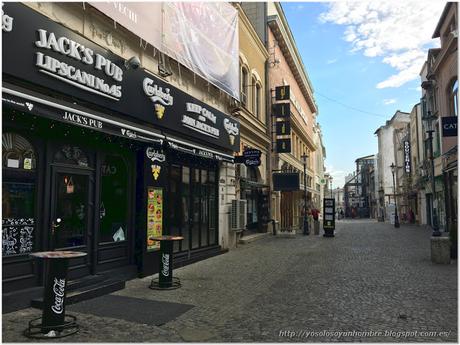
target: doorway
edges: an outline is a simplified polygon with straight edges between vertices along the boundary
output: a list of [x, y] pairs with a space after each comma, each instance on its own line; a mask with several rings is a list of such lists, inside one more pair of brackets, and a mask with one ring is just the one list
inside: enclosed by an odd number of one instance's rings
[[94, 273], [91, 269], [94, 256], [91, 249], [93, 229], [92, 226], [93, 205], [92, 201], [94, 180], [92, 171], [74, 168], [68, 168], [52, 166], [50, 221], [51, 228], [50, 235], [50, 250], [67, 250], [88, 252], [87, 256], [76, 260], [72, 260], [70, 269], [72, 273], [70, 276], [79, 276]]

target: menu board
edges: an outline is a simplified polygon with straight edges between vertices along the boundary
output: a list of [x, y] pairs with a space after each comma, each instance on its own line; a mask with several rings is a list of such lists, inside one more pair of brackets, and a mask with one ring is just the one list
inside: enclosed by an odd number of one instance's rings
[[153, 237], [162, 236], [163, 220], [163, 188], [158, 188], [148, 187], [147, 202], [147, 251], [156, 250], [160, 248], [160, 242], [151, 240], [148, 238]]

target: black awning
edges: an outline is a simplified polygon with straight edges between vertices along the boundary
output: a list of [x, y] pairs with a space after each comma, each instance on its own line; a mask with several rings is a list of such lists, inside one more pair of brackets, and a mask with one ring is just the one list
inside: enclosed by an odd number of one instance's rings
[[57, 99], [29, 90], [8, 83], [4, 83], [2, 89], [2, 101], [4, 105], [11, 107], [19, 111], [61, 122], [87, 128], [128, 139], [163, 145], [164, 141], [168, 143], [168, 148], [183, 153], [185, 153], [202, 158], [215, 160], [219, 161], [234, 162], [233, 156], [222, 152], [181, 139], [175, 138], [145, 126], [121, 120], [112, 116], [96, 111], [65, 101]]
[[234, 159], [232, 155], [227, 154], [214, 149], [199, 145], [180, 139], [172, 137], [166, 135], [165, 139], [168, 144], [169, 149], [199, 157], [199, 158], [210, 159], [220, 161], [224, 161], [234, 163]]
[[157, 143], [162, 144], [165, 137], [163, 134], [143, 126], [126, 122], [113, 117], [72, 103], [47, 96], [9, 84], [4, 83], [2, 89], [2, 101], [4, 105], [8, 106], [20, 111], [47, 118], [53, 120], [86, 128], [129, 139], [152, 143]]

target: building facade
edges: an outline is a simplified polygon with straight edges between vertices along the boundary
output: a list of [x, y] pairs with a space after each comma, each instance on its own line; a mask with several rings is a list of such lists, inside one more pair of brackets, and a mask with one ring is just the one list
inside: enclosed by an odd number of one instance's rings
[[[375, 134], [377, 135], [378, 139], [377, 170], [378, 168], [378, 218], [386, 220], [390, 220], [390, 216], [394, 213], [394, 206], [398, 192], [396, 179], [403, 167], [401, 161], [399, 166], [396, 161], [396, 151], [398, 148], [395, 143], [399, 144], [401, 139], [401, 131], [405, 129], [410, 120], [409, 113], [402, 112], [398, 110], [391, 119], [387, 121], [385, 125], [376, 130]], [[393, 175], [390, 166], [396, 164], [395, 181], [395, 187], [393, 184]]]
[[70, 261], [69, 280], [116, 270], [128, 272], [130, 276], [149, 275], [158, 270], [159, 243], [149, 238], [159, 235], [181, 235], [185, 239], [173, 247], [176, 264], [183, 264], [221, 253], [229, 247], [228, 211], [235, 194], [234, 153], [240, 150], [240, 124], [230, 113], [234, 103], [230, 96], [144, 41], [89, 4], [65, 3], [9, 3], [3, 5], [3, 21], [11, 24], [3, 28], [3, 82], [2, 86], [3, 136], [3, 219], [3, 292], [43, 285], [41, 270], [29, 257], [30, 252], [60, 249], [84, 251], [88, 256]]
[[[237, 197], [247, 201], [247, 218], [246, 230], [243, 235], [253, 232], [266, 232], [270, 215], [269, 205], [271, 176], [269, 168], [271, 153], [271, 136], [269, 124], [269, 114], [266, 110], [266, 87], [267, 83], [265, 71], [268, 53], [264, 43], [253, 25], [256, 13], [250, 19], [245, 13], [251, 9], [235, 4], [239, 14], [239, 38], [240, 88], [241, 92], [239, 105], [233, 112], [240, 122], [241, 137], [239, 155], [243, 155], [245, 151], [252, 150], [260, 151], [260, 166], [242, 163], [236, 164], [236, 191]], [[254, 4], [256, 9], [262, 7], [261, 15], [263, 15], [264, 3]]]
[[[288, 115], [290, 126], [290, 132], [283, 141], [279, 141], [279, 146], [275, 143], [273, 150], [272, 170], [276, 171], [300, 173], [300, 190], [275, 192], [272, 195], [272, 214], [280, 223], [281, 230], [292, 232], [300, 227], [303, 215], [304, 201], [304, 180], [307, 188], [307, 207], [312, 208], [314, 197], [320, 199], [320, 191], [315, 190], [314, 152], [319, 148], [315, 145], [313, 130], [316, 123], [316, 117], [318, 110], [313, 95], [313, 89], [302, 61], [282, 8], [279, 3], [267, 3], [268, 15], [268, 50], [269, 56], [268, 65], [269, 85], [271, 93], [271, 99], [274, 100], [274, 92], [276, 87], [288, 85], [290, 89], [289, 101], [290, 111]], [[275, 116], [271, 116], [273, 132], [276, 128]], [[306, 175], [303, 168], [304, 159], [306, 163]]]

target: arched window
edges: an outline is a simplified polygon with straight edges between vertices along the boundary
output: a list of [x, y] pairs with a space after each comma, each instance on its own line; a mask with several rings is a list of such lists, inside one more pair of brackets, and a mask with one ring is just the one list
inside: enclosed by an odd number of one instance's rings
[[2, 134], [2, 164], [3, 168], [2, 187], [2, 256], [30, 253], [34, 248], [35, 210], [36, 160], [35, 150], [27, 139], [20, 135], [8, 132]]
[[254, 115], [257, 117], [256, 110], [257, 105], [256, 104], [257, 100], [256, 97], [256, 85], [257, 81], [255, 77], [256, 76], [252, 76], [251, 81], [252, 99], [252, 109], [251, 109]]
[[458, 116], [458, 80], [456, 77], [455, 79], [451, 84], [449, 92], [449, 99], [451, 115], [456, 116]]
[[244, 66], [242, 66], [241, 69], [241, 81], [240, 79], [241, 85], [241, 94], [240, 96], [241, 102], [243, 105], [247, 105], [248, 91], [248, 69]]
[[2, 157], [3, 167], [8, 168], [26, 170], [35, 170], [36, 166], [36, 160], [34, 150], [28, 140], [21, 136], [17, 134], [13, 133], [4, 133], [2, 136], [2, 149], [3, 147]]
[[256, 117], [260, 119], [261, 115], [261, 87], [260, 83], [256, 83], [255, 86], [255, 102], [254, 113]]
[[55, 153], [54, 158], [54, 163], [62, 163], [72, 165], [76, 165], [84, 167], [89, 167], [89, 162], [87, 154], [79, 147], [76, 146], [64, 145]]

